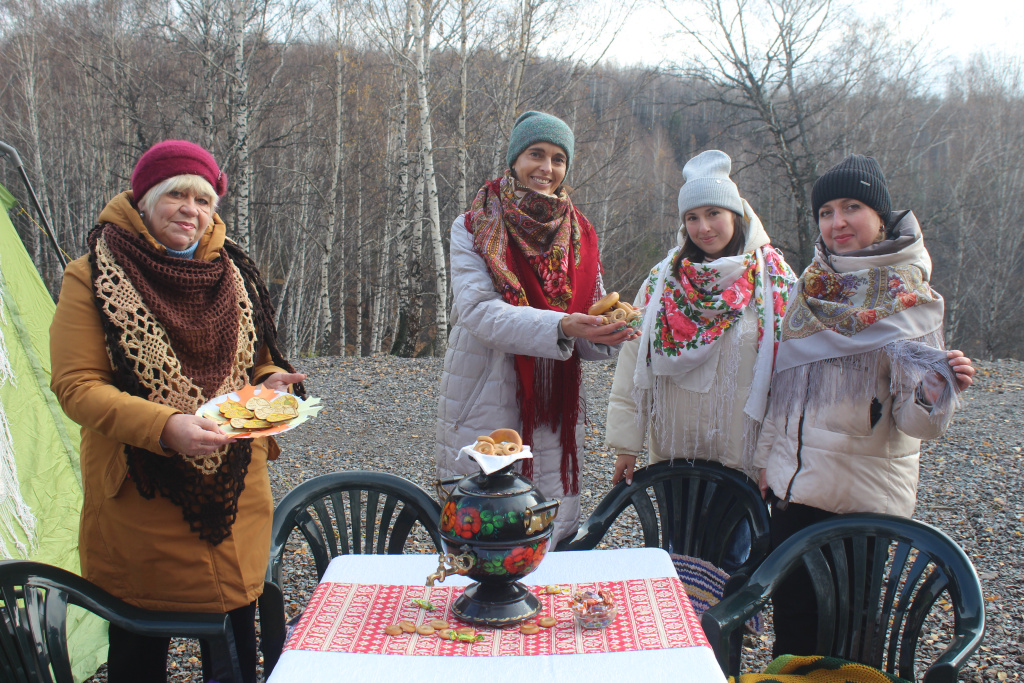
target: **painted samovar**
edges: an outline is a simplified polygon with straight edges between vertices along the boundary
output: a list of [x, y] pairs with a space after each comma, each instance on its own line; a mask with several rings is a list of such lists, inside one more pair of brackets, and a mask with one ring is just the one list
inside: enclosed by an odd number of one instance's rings
[[440, 523], [441, 536], [446, 548], [437, 571], [428, 578], [427, 586], [452, 574], [461, 574], [475, 580], [453, 604], [453, 614], [464, 621], [491, 626], [507, 626], [526, 620], [540, 612], [540, 602], [519, 580], [535, 570], [547, 553], [559, 502], [555, 500], [547, 501], [528, 479], [512, 470], [515, 460], [532, 456], [514, 430], [497, 430], [488, 437], [483, 437], [473, 446], [468, 446], [459, 453], [474, 458], [481, 470], [478, 474], [440, 481], [442, 487], [455, 486], [444, 503]]

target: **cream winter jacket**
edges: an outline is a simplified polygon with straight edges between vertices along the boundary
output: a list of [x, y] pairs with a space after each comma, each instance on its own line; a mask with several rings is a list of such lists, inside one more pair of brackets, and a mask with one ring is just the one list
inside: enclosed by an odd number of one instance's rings
[[[752, 300], [737, 324], [726, 330], [718, 344], [717, 362], [709, 363], [702, 370], [707, 376], [697, 383], [706, 385], [704, 392], [672, 384], [669, 403], [675, 407], [670, 438], [651, 433], [649, 447], [649, 462], [653, 463], [675, 458], [707, 460], [718, 462], [733, 469], [743, 471], [743, 443], [744, 431], [743, 408], [748, 396], [757, 354], [757, 321]], [[606, 445], [618, 454], [638, 454], [643, 446], [647, 428], [638, 424], [636, 403], [633, 397], [634, 376], [640, 340], [625, 342], [618, 358], [607, 411]], [[722, 401], [731, 401], [731, 413], [735, 417], [724, 424], [713, 425], [710, 396], [719, 396]], [[645, 285], [641, 285], [634, 304], [642, 305]], [[747, 472], [748, 476], [755, 477], [755, 472]]]
[[[767, 469], [767, 483], [778, 498], [836, 513], [872, 512], [911, 517], [915, 508], [920, 455], [920, 441], [939, 437], [949, 424], [953, 413], [932, 415], [929, 409], [916, 400], [917, 386], [898, 386], [894, 394], [890, 392], [890, 366], [885, 353], [879, 357], [874, 401], [847, 399], [835, 406], [791, 405], [782, 418], [773, 419], [771, 410], [765, 419], [758, 444], [756, 464]], [[825, 366], [820, 372], [864, 372], [868, 371], [838, 360]], [[809, 381], [822, 381], [811, 374]]]
[[[576, 348], [583, 360], [602, 360], [614, 356], [619, 349], [578, 339], [564, 339], [559, 335], [562, 312], [513, 306], [503, 301], [494, 286], [484, 260], [474, 248], [461, 214], [454, 222], [451, 231], [451, 263], [453, 302], [451, 316], [452, 329], [445, 358], [439, 399], [436, 439], [436, 462], [439, 478], [478, 473], [478, 468], [473, 461], [455, 458], [461, 448], [475, 442], [477, 436], [501, 428], [523, 429], [516, 397], [517, 382], [514, 366], [515, 354], [567, 361]], [[564, 495], [561, 480], [561, 450], [558, 433], [540, 425], [536, 428], [532, 446], [535, 485], [546, 498], [561, 500], [552, 543], [574, 534], [580, 519], [579, 495]], [[584, 456], [584, 414], [582, 410], [575, 430], [580, 462]]]

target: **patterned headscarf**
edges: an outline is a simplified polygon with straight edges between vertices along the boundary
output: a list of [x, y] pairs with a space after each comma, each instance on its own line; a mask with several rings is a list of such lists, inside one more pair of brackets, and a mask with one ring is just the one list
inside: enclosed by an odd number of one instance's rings
[[[741, 200], [747, 232], [742, 253], [697, 264], [681, 257], [682, 247], [675, 247], [651, 272], [644, 289], [645, 314], [634, 377], [634, 393], [640, 422], [665, 435], [674, 433], [669, 424], [676, 412], [676, 406], [658, 404], [668, 400], [667, 383], [690, 388], [692, 377], [709, 376], [700, 370], [705, 364], [717, 362], [723, 335], [746, 314], [755, 313], [757, 329], [757, 355], [749, 393], [743, 409], [746, 418], [744, 458], [752, 461], [757, 434], [766, 409], [775, 349], [781, 335], [781, 322], [795, 276], [778, 251], [773, 247], [759, 219], [746, 201]], [[728, 395], [706, 397], [717, 406], [730, 406], [718, 418], [731, 421], [732, 396], [736, 388], [732, 381], [723, 381], [721, 392]], [[707, 428], [716, 431], [720, 426], [716, 421]], [[708, 392], [707, 388], [699, 388], [698, 393]]]
[[[942, 331], [944, 301], [930, 286], [931, 259], [925, 247], [920, 226], [912, 213], [906, 211], [893, 230], [895, 237], [854, 252], [832, 255], [819, 237], [815, 258], [801, 276], [784, 319], [772, 388], [772, 414], [796, 403], [832, 404], [849, 395], [869, 399], [874, 395], [878, 357], [883, 352], [889, 357], [894, 382], [901, 377], [915, 384], [929, 371], [938, 372], [947, 382], [933, 415], [940, 415], [948, 403], [956, 401], [956, 383], [945, 355]], [[808, 379], [819, 363], [837, 363], [867, 370], [866, 372], [820, 373], [814, 381]]]

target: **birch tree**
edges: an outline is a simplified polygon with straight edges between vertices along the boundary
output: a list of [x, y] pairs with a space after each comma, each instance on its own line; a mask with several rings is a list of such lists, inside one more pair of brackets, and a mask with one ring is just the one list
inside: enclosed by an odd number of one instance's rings
[[435, 295], [435, 354], [442, 354], [447, 345], [448, 325], [447, 301], [448, 275], [445, 250], [442, 242], [440, 213], [434, 163], [434, 147], [428, 83], [428, 66], [429, 44], [435, 9], [430, 0], [409, 0], [411, 35], [413, 42], [413, 64], [416, 82], [416, 96], [419, 118], [420, 158], [433, 256]]

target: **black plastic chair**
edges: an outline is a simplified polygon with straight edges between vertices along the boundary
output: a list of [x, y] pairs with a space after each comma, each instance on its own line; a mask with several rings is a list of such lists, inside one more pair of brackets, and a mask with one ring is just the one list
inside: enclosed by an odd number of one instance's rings
[[811, 526], [793, 535], [768, 556], [743, 587], [702, 614], [702, 625], [724, 670], [728, 667], [728, 636], [753, 614], [764, 608], [781, 580], [803, 563], [811, 577], [808, 600], [812, 590], [818, 604], [817, 653], [863, 663], [913, 681], [915, 654], [923, 625], [941, 593], [947, 592], [954, 620], [951, 642], [924, 674], [925, 683], [953, 683], [959, 670], [982, 642], [985, 616], [981, 586], [970, 560], [953, 540], [935, 527], [910, 519], [874, 514], [841, 515]]
[[561, 541], [556, 550], [589, 550], [597, 546], [619, 516], [632, 506], [640, 522], [645, 547], [660, 547], [675, 553], [700, 558], [721, 567], [731, 537], [743, 519], [749, 523], [751, 534], [750, 556], [733, 574], [729, 587], [742, 582], [767, 554], [770, 546], [768, 509], [755, 485], [740, 473], [714, 462], [677, 460], [657, 463], [634, 472], [631, 485], [621, 481], [607, 493], [573, 539]]
[[423, 528], [439, 553], [443, 548], [439, 531], [440, 506], [427, 492], [413, 482], [389, 473], [365, 471], [345, 471], [318, 476], [295, 487], [276, 506], [273, 521], [270, 557], [264, 591], [259, 603], [265, 674], [269, 676], [281, 653], [287, 632], [282, 585], [282, 565], [287, 543], [293, 530], [298, 529], [304, 537], [314, 561], [318, 580], [323, 577], [331, 558], [348, 554], [402, 554], [416, 529]]
[[231, 682], [242, 680], [229, 618], [226, 614], [164, 612], [140, 609], [118, 599], [83, 578], [57, 567], [30, 561], [0, 561], [0, 679], [6, 683], [74, 683], [67, 645], [66, 625], [68, 605], [75, 605], [95, 614], [124, 629], [143, 636], [196, 638], [206, 641], [212, 655], [223, 661], [231, 661], [233, 672]]

